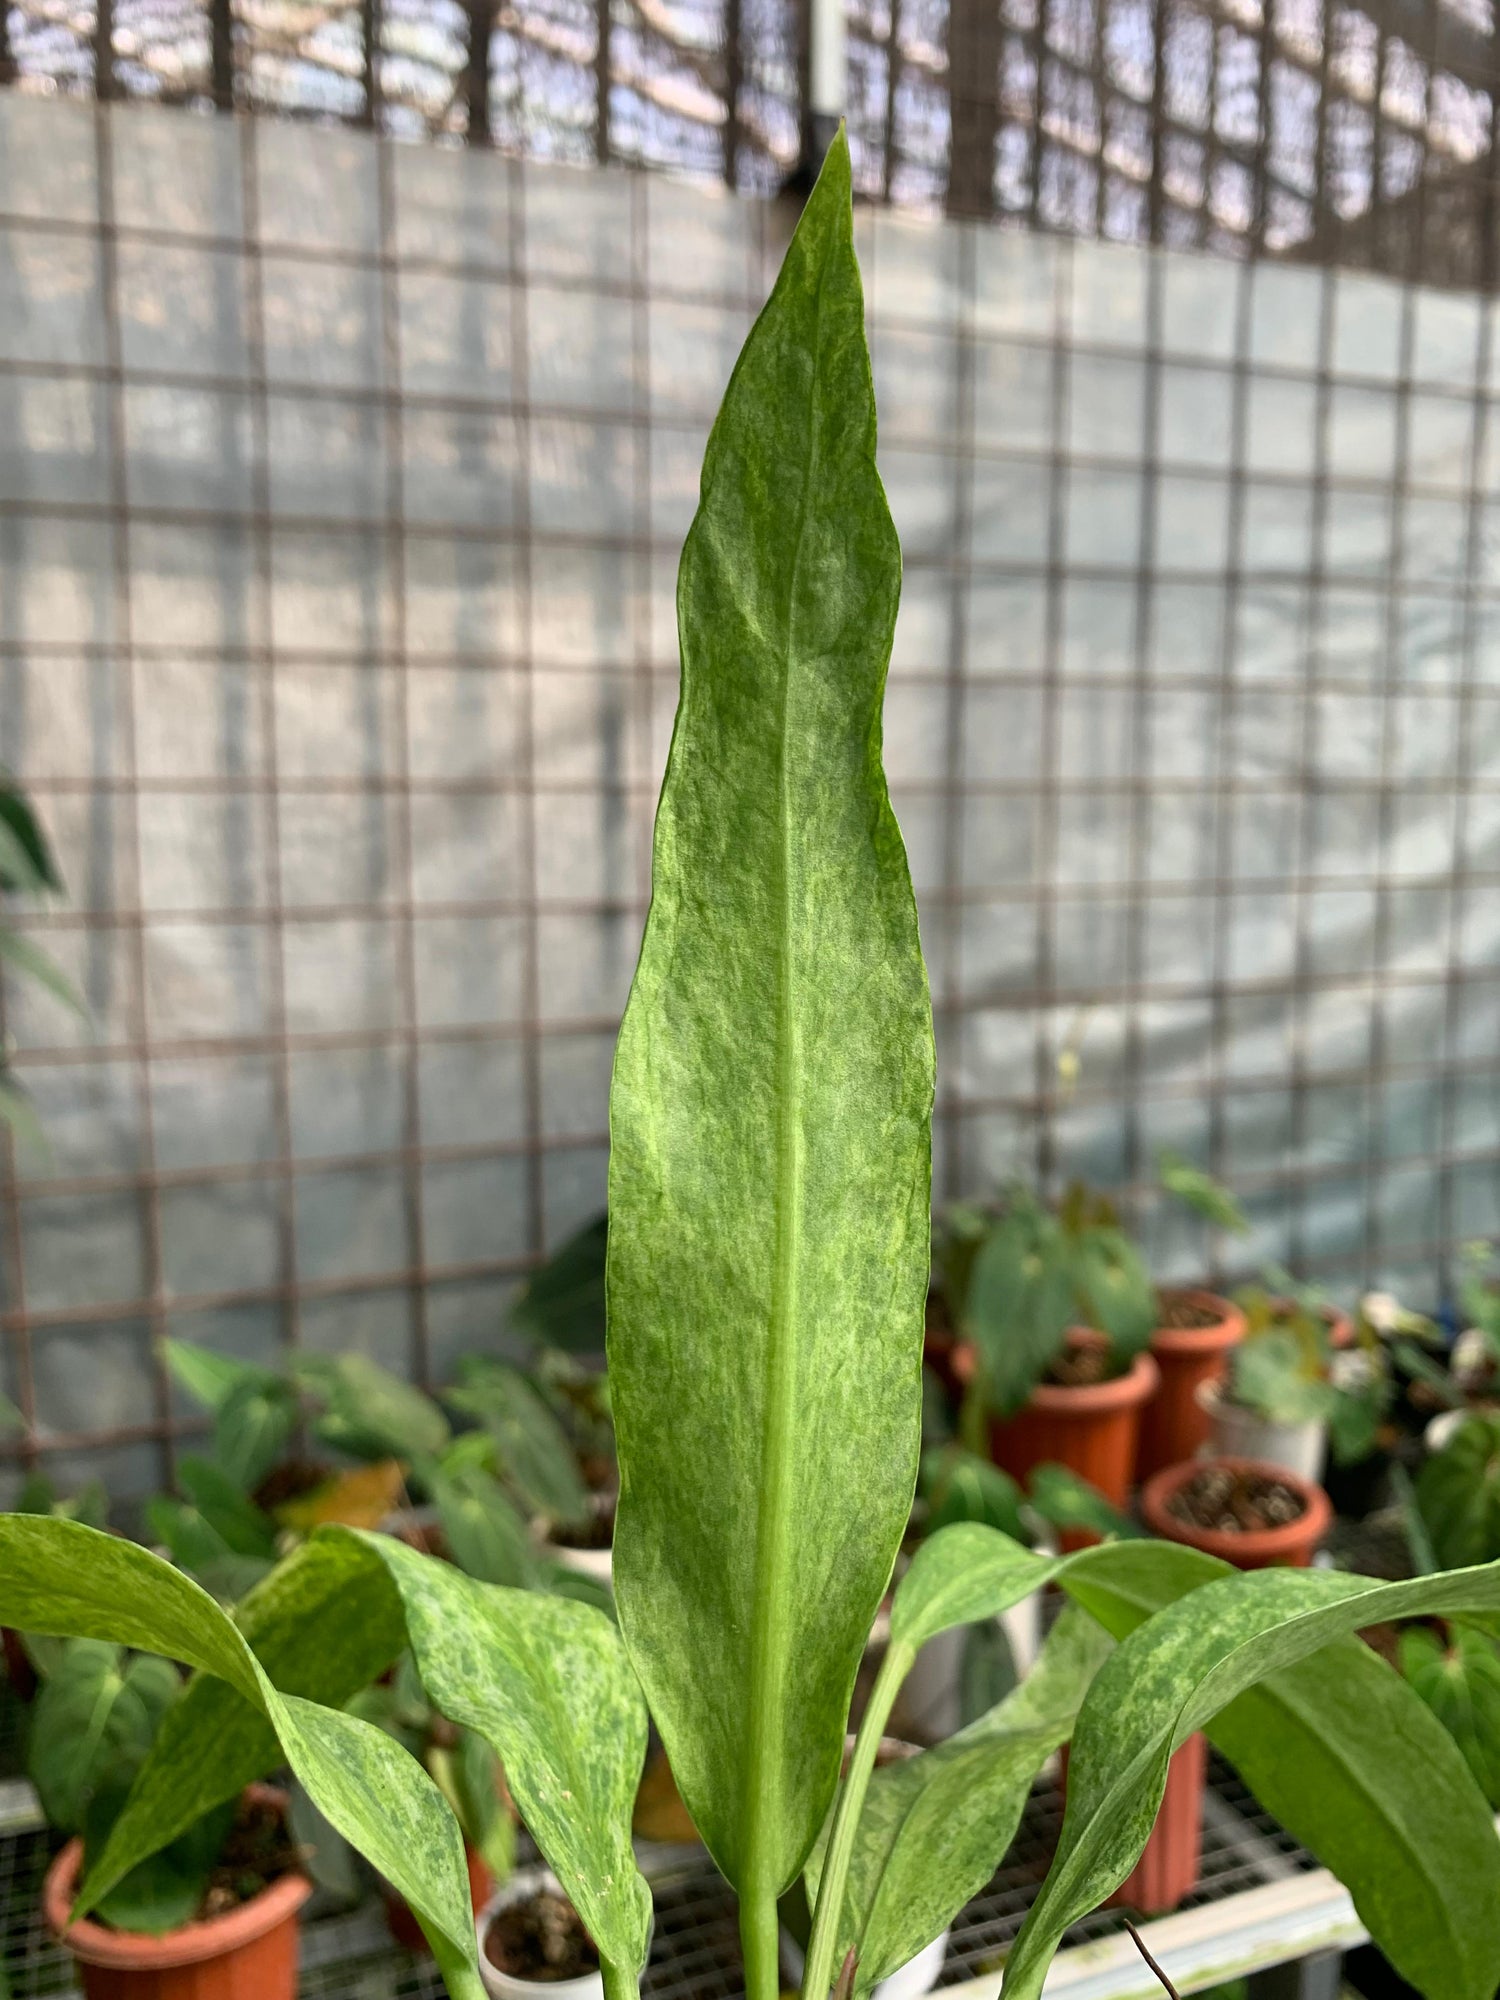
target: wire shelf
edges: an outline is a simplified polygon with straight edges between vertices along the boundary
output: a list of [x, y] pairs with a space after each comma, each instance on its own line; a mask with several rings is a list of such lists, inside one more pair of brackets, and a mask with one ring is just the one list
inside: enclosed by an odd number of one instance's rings
[[[651, 1960], [641, 1985], [646, 2000], [740, 2000], [743, 1991], [734, 1896], [704, 1856], [662, 1874], [654, 1883], [656, 1918]], [[303, 1925], [301, 2000], [444, 2000], [436, 1966], [393, 1945], [377, 1901], [351, 1912], [315, 1917]], [[1046, 1777], [1035, 1786], [1003, 1868], [955, 1922], [942, 1976], [944, 1986], [998, 1970], [1045, 1875], [1061, 1824], [1062, 1794], [1056, 1781]], [[1310, 1869], [1317, 1864], [1256, 1804], [1229, 1766], [1214, 1758], [1204, 1801], [1202, 1874], [1185, 1907], [1199, 1907]], [[53, 1843], [46, 1832], [32, 1828], [0, 1839], [0, 1991], [8, 1980], [11, 2000], [38, 2000], [77, 1993], [71, 1960], [39, 1924], [40, 1887]], [[1102, 1909], [1073, 1928], [1064, 1943], [1082, 1943], [1122, 1929], [1123, 1913]]]

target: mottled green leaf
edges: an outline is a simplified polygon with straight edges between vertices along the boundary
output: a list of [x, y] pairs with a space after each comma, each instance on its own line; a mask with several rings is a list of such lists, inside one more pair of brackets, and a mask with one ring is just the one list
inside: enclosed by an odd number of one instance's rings
[[[1089, 1683], [1113, 1644], [1087, 1613], [1070, 1609], [1057, 1621], [1030, 1676], [986, 1714], [935, 1749], [875, 1771], [866, 1794], [849, 1866], [834, 1962], [840, 1965], [851, 1947], [857, 1954], [856, 1992], [865, 1992], [939, 1936], [960, 1909], [990, 1878], [1013, 1839], [1032, 1780], [1047, 1757], [1067, 1738]], [[817, 1895], [822, 1849], [816, 1849], [806, 1871], [809, 1896]]]
[[[1233, 1762], [1259, 1801], [1349, 1887], [1362, 1920], [1385, 1952], [1415, 1980], [1441, 1966], [1470, 1922], [1470, 1899], [1485, 1889], [1494, 1852], [1483, 1840], [1474, 1851], [1481, 1873], [1447, 1865], [1451, 1818], [1445, 1782], [1456, 1778], [1452, 1751], [1386, 1663], [1362, 1641], [1344, 1636], [1290, 1667], [1281, 1668], [1241, 1695], [1206, 1726], [1211, 1742]], [[1216, 1559], [1181, 1546], [1138, 1544], [1083, 1552], [1061, 1578], [1065, 1588], [1121, 1639], [1154, 1611], [1204, 1584], [1233, 1573]]]
[[913, 1654], [931, 1638], [950, 1627], [998, 1615], [1055, 1577], [1066, 1565], [1067, 1559], [1039, 1555], [995, 1529], [978, 1522], [960, 1522], [929, 1536], [917, 1551], [894, 1595], [891, 1612], [891, 1642], [905, 1645]]
[[[485, 1585], [388, 1537], [362, 1534], [357, 1538], [386, 1565], [403, 1599], [410, 1642], [424, 1688], [443, 1715], [482, 1736], [498, 1752], [520, 1814], [607, 1960], [628, 1973], [637, 1973], [647, 1954], [650, 1894], [634, 1863], [629, 1826], [647, 1745], [647, 1711], [615, 1626], [597, 1610], [550, 1595]], [[324, 1530], [321, 1538], [340, 1539], [356, 1531]]]
[[[1006, 1964], [1008, 2000], [1035, 2000], [1060, 1937], [1068, 1925], [1103, 1902], [1133, 1867], [1152, 1828], [1173, 1750], [1270, 1673], [1294, 1668], [1332, 1642], [1370, 1623], [1411, 1615], [1493, 1611], [1500, 1606], [1500, 1564], [1401, 1583], [1380, 1583], [1335, 1572], [1271, 1570], [1208, 1581], [1142, 1624], [1104, 1665], [1086, 1700], [1074, 1732], [1066, 1820], [1054, 1865]], [[1424, 1780], [1443, 1804], [1446, 1823], [1430, 1868], [1466, 1908], [1464, 1926], [1436, 1933], [1430, 1925], [1396, 1936], [1397, 1951], [1381, 1939], [1402, 1972], [1432, 2000], [1491, 2000], [1500, 1972], [1500, 1843], [1480, 1792], [1456, 1752], [1446, 1767], [1437, 1759]], [[1381, 1922], [1402, 1924], [1401, 1912], [1386, 1907]], [[1399, 1905], [1404, 1885], [1392, 1885], [1393, 1901]]]
[[919, 1441], [920, 1365], [928, 1257], [933, 1044], [911, 884], [881, 765], [881, 703], [899, 591], [899, 549], [875, 466], [875, 411], [851, 221], [849, 148], [839, 135], [799, 224], [772, 296], [748, 338], [711, 436], [678, 584], [683, 690], [656, 827], [651, 914], [617, 1049], [611, 1103], [608, 1363], [622, 1478], [614, 1563], [619, 1616], [689, 1811], [744, 1901], [752, 1993], [775, 1991], [775, 1897], [800, 1868], [833, 1795], [854, 1675], [910, 1511]]

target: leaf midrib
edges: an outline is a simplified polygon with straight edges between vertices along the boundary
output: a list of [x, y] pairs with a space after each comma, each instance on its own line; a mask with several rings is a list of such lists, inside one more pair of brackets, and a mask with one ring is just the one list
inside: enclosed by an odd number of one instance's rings
[[779, 897], [775, 1210], [776, 1250], [767, 1353], [766, 1438], [756, 1532], [749, 1731], [744, 1808], [746, 1815], [745, 1878], [750, 1895], [773, 1897], [781, 1890], [775, 1852], [776, 1831], [782, 1818], [781, 1761], [775, 1746], [784, 1692], [788, 1577], [786, 1561], [788, 1465], [793, 1399], [792, 1335], [798, 1306], [802, 1178], [800, 1054], [791, 997], [793, 961], [790, 888], [793, 833], [788, 768], [788, 754], [796, 612], [809, 522], [809, 497], [819, 456], [818, 398], [824, 294], [830, 259], [822, 260], [815, 302], [808, 407], [809, 448], [799, 501], [798, 524], [788, 592], [778, 749]]

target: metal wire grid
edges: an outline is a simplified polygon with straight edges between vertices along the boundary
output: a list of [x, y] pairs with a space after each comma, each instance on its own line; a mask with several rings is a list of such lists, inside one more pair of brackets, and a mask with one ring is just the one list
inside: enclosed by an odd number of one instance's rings
[[761, 191], [775, 187], [796, 162], [799, 147], [801, 33], [792, 0], [577, 0], [321, 0], [293, 7], [261, 0], [9, 0], [0, 10], [0, 82], [45, 93], [137, 98], [202, 109], [243, 109], [332, 120], [412, 139], [460, 142], [576, 162], [649, 164]]
[[[740, 2000], [743, 1991], [734, 1897], [706, 1858], [695, 1868], [674, 1875], [655, 1886], [655, 1932], [641, 1991], [650, 2000]], [[955, 1922], [942, 1977], [943, 1986], [998, 1970], [1046, 1873], [1061, 1825], [1063, 1800], [1055, 1784], [1044, 1780], [1035, 1787], [1002, 1868]], [[324, 1917], [303, 1925], [301, 2000], [442, 2000], [444, 1988], [433, 1964], [393, 1947], [378, 1909], [368, 1904], [352, 1914]], [[1228, 1766], [1213, 1758], [1204, 1809], [1202, 1874], [1184, 1907], [1199, 1907], [1316, 1864], [1251, 1799]], [[36, 1917], [50, 1845], [44, 1832], [0, 1836], [0, 1969], [8, 1976], [13, 2000], [33, 2000], [76, 1992], [69, 1959], [42, 1931]], [[1121, 1914], [1101, 1909], [1068, 1932], [1065, 1947], [1108, 1934], [1122, 1927]]]
[[[5, 746], [61, 838], [73, 901], [27, 921], [95, 1001], [97, 1039], [63, 1036], [57, 1014], [22, 1008], [18, 1062], [54, 1132], [54, 1158], [14, 1162], [1, 1191], [8, 1388], [31, 1420], [20, 1457], [146, 1489], [190, 1430], [153, 1357], [165, 1329], [271, 1359], [282, 1342], [356, 1343], [428, 1381], [494, 1333], [508, 1286], [602, 1196], [607, 1055], [647, 891], [649, 819], [675, 692], [671, 581], [713, 400], [774, 262], [785, 215], [632, 178], [571, 176], [299, 128], [10, 99], [5, 271], [76, 273], [66, 312], [14, 290], [0, 320], [0, 429], [18, 442], [0, 498], [0, 690]], [[1166, 1270], [1285, 1257], [1345, 1283], [1381, 1274], [1430, 1297], [1454, 1239], [1500, 1229], [1500, 969], [1487, 913], [1500, 880], [1500, 603], [1491, 580], [1490, 310], [1380, 283], [867, 217], [860, 221], [882, 412], [882, 462], [906, 553], [907, 588], [887, 715], [887, 759], [917, 878], [941, 1037], [939, 1188], [958, 1193], [1020, 1169], [1125, 1187]], [[1243, 1249], [1170, 1235], [1148, 1192], [1158, 1144], [1202, 1154], [1246, 1196], [1258, 1233]], [[473, 352], [434, 368], [426, 299], [449, 300]], [[433, 625], [432, 573], [470, 579], [468, 605]], [[500, 439], [502, 474], [466, 489], [465, 458]]]
[[1494, 275], [1493, 100], [1497, 72], [1493, 7], [1379, 1], [1362, 9], [1308, 0], [1004, 0], [999, 8], [921, 0], [851, 0], [850, 104], [864, 191], [881, 199], [939, 205], [956, 214], [1007, 214], [1072, 234], [1205, 247], [1230, 256], [1267, 251], [1487, 288]]

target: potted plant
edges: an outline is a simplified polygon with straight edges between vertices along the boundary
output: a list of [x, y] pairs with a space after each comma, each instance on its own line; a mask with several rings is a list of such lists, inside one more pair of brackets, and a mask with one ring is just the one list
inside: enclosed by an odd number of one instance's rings
[[1353, 1323], [1316, 1293], [1281, 1280], [1275, 1288], [1247, 1287], [1237, 1297], [1246, 1319], [1245, 1335], [1232, 1351], [1223, 1383], [1207, 1385], [1197, 1393], [1211, 1426], [1213, 1456], [1272, 1462], [1311, 1482], [1319, 1481], [1329, 1443], [1340, 1463], [1352, 1463], [1368, 1455], [1375, 1445], [1379, 1423], [1392, 1395], [1383, 1350], [1372, 1340], [1355, 1348]]
[[604, 2000], [605, 1987], [599, 1949], [555, 1875], [543, 1867], [520, 1870], [488, 1900], [478, 1914], [479, 1968], [485, 1991], [495, 2000], [537, 2000], [544, 1994], [556, 2000]]
[[47, 1871], [43, 1896], [44, 1919], [77, 1960], [87, 2000], [206, 2000], [254, 1992], [258, 2000], [292, 2000], [296, 1990], [297, 1913], [311, 1891], [288, 1828], [286, 1795], [262, 1784], [206, 1814], [116, 1884], [87, 1919], [70, 1922], [72, 1900], [88, 1862], [105, 1845], [128, 1791], [182, 1690], [180, 1675], [163, 1659], [127, 1654], [118, 1645], [77, 1637], [40, 1652], [47, 1674], [32, 1713], [26, 1765], [49, 1825], [68, 1837]]
[[[1194, 1456], [1207, 1439], [1210, 1423], [1198, 1397], [1203, 1386], [1222, 1381], [1229, 1353], [1243, 1335], [1246, 1323], [1242, 1311], [1231, 1301], [1201, 1287], [1159, 1287], [1157, 1323], [1149, 1347], [1158, 1369], [1158, 1387], [1143, 1409], [1135, 1475], [1138, 1484], [1163, 1467]], [[1235, 1199], [1216, 1179], [1175, 1152], [1164, 1150], [1157, 1161], [1162, 1191], [1215, 1228], [1240, 1236], [1250, 1225]]]
[[[1143, 1264], [1106, 1199], [1075, 1185], [1053, 1210], [1024, 1188], [1012, 1189], [997, 1213], [965, 1207], [949, 1218], [938, 1272], [949, 1312], [962, 1337], [952, 1356], [964, 1395], [959, 1432], [973, 1449], [986, 1439], [995, 1463], [1023, 1484], [1038, 1464], [1064, 1464], [1118, 1507], [1128, 1499], [1136, 1454], [1141, 1410], [1157, 1385], [1158, 1371], [1147, 1350], [1157, 1317], [1155, 1297]], [[1064, 1546], [1078, 1546], [1080, 1530], [1065, 1535]]]
[[[1363, 1922], [1431, 2000], [1490, 2000], [1500, 1976], [1500, 1853], [1491, 1813], [1461, 1754], [1416, 1694], [1352, 1635], [1381, 1617], [1500, 1613], [1500, 1565], [1392, 1584], [1311, 1570], [1243, 1575], [1169, 1542], [1114, 1543], [1049, 1558], [982, 1523], [959, 1522], [926, 1539], [895, 1589], [886, 1657], [842, 1776], [851, 1689], [909, 1517], [920, 1446], [920, 1354], [928, 1259], [934, 1049], [914, 900], [880, 765], [880, 703], [899, 586], [899, 552], [874, 466], [874, 403], [853, 239], [850, 151], [839, 133], [715, 422], [679, 583], [684, 691], [657, 823], [653, 901], [612, 1075], [608, 1355], [621, 1476], [614, 1573], [619, 1625], [588, 1604], [481, 1583], [389, 1536], [325, 1527], [257, 1589], [299, 1671], [162, 1558], [72, 1522], [0, 1515], [0, 1617], [28, 1630], [129, 1634], [200, 1669], [168, 1757], [150, 1757], [78, 1897], [84, 1910], [232, 1786], [252, 1751], [284, 1755], [313, 1800], [417, 1912], [453, 2000], [476, 2000], [483, 1987], [460, 1832], [442, 1792], [397, 1742], [336, 1705], [352, 1593], [362, 1592], [369, 1622], [402, 1624], [425, 1686], [444, 1714], [484, 1735], [501, 1758], [517, 1809], [598, 1950], [605, 2000], [635, 2000], [651, 1932], [651, 1895], [630, 1851], [630, 1819], [653, 1716], [694, 1823], [737, 1894], [748, 2000], [778, 2000], [779, 1898], [800, 1877], [812, 1912], [803, 2000], [864, 1994], [931, 1944], [1006, 1852], [1036, 1771], [1071, 1739], [1070, 1799], [1055, 1858], [1005, 1962], [1006, 2000], [1037, 2000], [1064, 1932], [1124, 1880], [1140, 1855], [1176, 1750], [1201, 1728], [1227, 1749], [1259, 1799], [1348, 1883]], [[1028, 1679], [959, 1737], [882, 1771], [877, 1748], [906, 1670], [937, 1631], [994, 1617], [1047, 1581], [1071, 1599]], [[223, 1715], [261, 1734], [230, 1756]]]
[[1332, 1523], [1332, 1507], [1322, 1487], [1275, 1462], [1208, 1457], [1166, 1468], [1149, 1480], [1140, 1493], [1140, 1509], [1148, 1530], [1160, 1537], [1202, 1550], [1242, 1570], [1308, 1566]]

